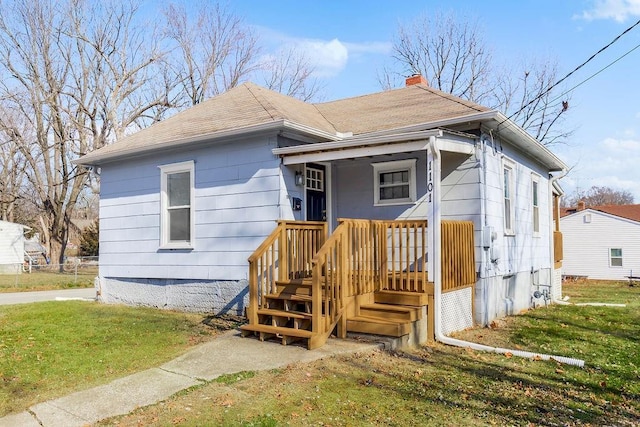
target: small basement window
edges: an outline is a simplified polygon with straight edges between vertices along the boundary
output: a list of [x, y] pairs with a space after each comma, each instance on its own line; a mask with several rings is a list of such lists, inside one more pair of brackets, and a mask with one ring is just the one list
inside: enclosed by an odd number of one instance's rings
[[610, 251], [610, 266], [613, 267], [623, 267], [622, 250], [621, 248], [610, 248], [609, 253]]
[[161, 248], [166, 249], [193, 249], [194, 213], [194, 161], [190, 161], [161, 166]]
[[416, 159], [403, 160], [380, 163], [373, 163], [374, 173], [374, 206], [401, 204], [413, 203], [417, 200], [416, 179]]

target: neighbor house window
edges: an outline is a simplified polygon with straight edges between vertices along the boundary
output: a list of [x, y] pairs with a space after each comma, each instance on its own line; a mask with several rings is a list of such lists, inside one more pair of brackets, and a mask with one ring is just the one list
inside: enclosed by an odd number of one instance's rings
[[193, 249], [194, 213], [194, 161], [184, 162], [160, 166], [161, 172], [161, 247], [169, 249]]
[[613, 267], [621, 267], [623, 266], [622, 257], [622, 249], [620, 248], [610, 248], [610, 266]]
[[404, 160], [380, 163], [373, 163], [374, 173], [374, 205], [387, 205], [411, 203], [416, 201], [416, 159]]
[[503, 165], [503, 185], [504, 207], [504, 222], [505, 234], [515, 234], [515, 208], [514, 185], [515, 164], [510, 161], [504, 160]]
[[533, 231], [534, 235], [539, 234], [540, 230], [539, 200], [539, 177], [536, 175], [532, 175], [532, 207], [533, 227]]

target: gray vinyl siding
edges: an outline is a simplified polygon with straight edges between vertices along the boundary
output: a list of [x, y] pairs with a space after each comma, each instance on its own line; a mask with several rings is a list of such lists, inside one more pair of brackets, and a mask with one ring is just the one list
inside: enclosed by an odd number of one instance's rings
[[[640, 223], [589, 209], [561, 218], [560, 224], [564, 245], [563, 275], [587, 276], [592, 279], [613, 280], [625, 280], [632, 270], [634, 275], [640, 275]], [[622, 267], [613, 267], [609, 265], [609, 252], [610, 248], [622, 248]], [[591, 222], [586, 222], [589, 215]]]
[[[347, 160], [335, 162], [332, 179], [333, 187], [336, 193], [333, 210], [335, 218], [361, 218], [383, 220], [388, 220], [400, 218], [426, 218], [426, 202], [423, 210], [420, 206], [424, 200], [424, 195], [426, 191], [426, 151], [412, 153]], [[372, 163], [379, 162], [388, 162], [406, 159], [417, 159], [416, 166], [416, 185], [418, 201], [413, 203], [385, 206], [374, 206], [374, 172]]]
[[[550, 211], [551, 195], [549, 191], [549, 173], [533, 160], [515, 151], [506, 143], [502, 143], [499, 150], [488, 149], [487, 157], [486, 200], [485, 209], [488, 225], [492, 227], [497, 235], [495, 243], [500, 255], [497, 266], [497, 273], [505, 275], [550, 268], [552, 264], [550, 249]], [[504, 226], [504, 206], [503, 167], [505, 160], [512, 160], [514, 168], [514, 185], [512, 197], [514, 213], [513, 235], [506, 233]], [[534, 174], [538, 178], [539, 233], [534, 234], [533, 227], [532, 183]]]
[[[182, 152], [178, 152], [106, 165], [102, 167], [101, 177], [100, 234], [100, 276], [105, 277], [176, 279], [241, 280], [247, 277], [247, 258], [272, 230], [281, 214], [282, 179], [280, 172], [280, 161], [270, 152], [275, 145], [275, 138], [265, 137], [258, 139], [239, 141]], [[195, 230], [193, 250], [160, 250], [160, 194], [161, 176], [159, 166], [191, 160], [195, 161]]]

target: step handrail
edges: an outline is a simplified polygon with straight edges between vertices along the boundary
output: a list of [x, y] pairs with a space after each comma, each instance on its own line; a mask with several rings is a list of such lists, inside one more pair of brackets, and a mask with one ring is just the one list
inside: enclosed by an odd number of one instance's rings
[[327, 234], [327, 224], [322, 222], [279, 220], [275, 228], [251, 255], [248, 259], [249, 265], [249, 306], [246, 314], [250, 324], [258, 324], [258, 310], [265, 307], [265, 295], [277, 292], [277, 282], [302, 277], [311, 272], [311, 259], [324, 242]]

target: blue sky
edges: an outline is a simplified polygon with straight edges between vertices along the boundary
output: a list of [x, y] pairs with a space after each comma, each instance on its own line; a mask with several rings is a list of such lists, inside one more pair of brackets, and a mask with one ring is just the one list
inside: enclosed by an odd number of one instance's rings
[[[406, 2], [371, 0], [366, 1], [234, 0], [229, 5], [254, 28], [267, 50], [276, 50], [283, 45], [296, 45], [316, 61], [317, 72], [326, 84], [323, 93], [324, 99], [329, 100], [381, 91], [375, 73], [390, 59], [391, 43], [399, 23], [407, 23], [420, 14], [451, 11], [478, 21], [494, 59], [502, 63], [519, 63], [532, 58], [551, 58], [558, 63], [560, 76], [564, 76], [640, 18], [640, 0], [590, 0], [558, 1], [538, 0], [500, 1], [415, 1]], [[640, 47], [571, 92], [566, 126], [575, 131], [568, 144], [555, 146], [551, 149], [573, 169], [561, 183], [568, 195], [577, 188], [585, 190], [595, 185], [630, 191], [634, 195], [636, 204], [640, 201]], [[563, 87], [569, 89], [591, 76], [640, 44], [640, 26], [638, 26], [566, 81]]]

